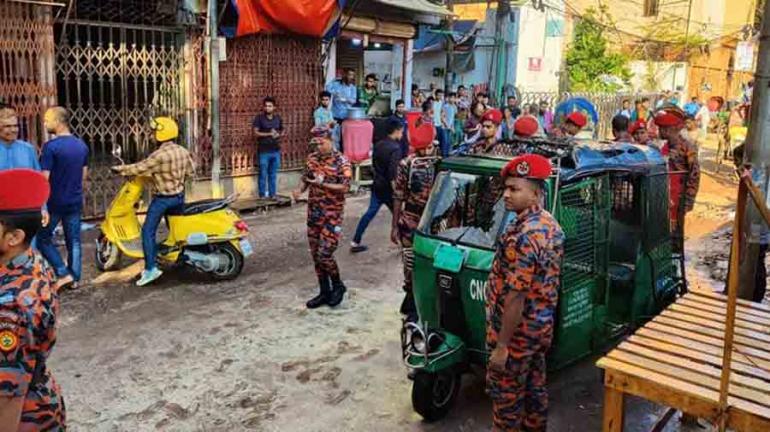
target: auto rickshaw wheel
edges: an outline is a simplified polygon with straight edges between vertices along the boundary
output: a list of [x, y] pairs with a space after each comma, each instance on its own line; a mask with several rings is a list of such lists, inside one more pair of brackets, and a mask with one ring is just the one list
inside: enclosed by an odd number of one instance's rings
[[117, 245], [112, 242], [103, 234], [101, 234], [97, 241], [95, 252], [95, 260], [97, 268], [101, 271], [111, 271], [116, 269], [119, 265], [121, 257], [121, 252]]
[[446, 370], [436, 373], [431, 373], [422, 371], [418, 371], [414, 378], [412, 392], [412, 401], [413, 407], [417, 413], [421, 415], [427, 422], [431, 422], [439, 420], [445, 417], [454, 404], [460, 389], [461, 381], [461, 374], [450, 370]]

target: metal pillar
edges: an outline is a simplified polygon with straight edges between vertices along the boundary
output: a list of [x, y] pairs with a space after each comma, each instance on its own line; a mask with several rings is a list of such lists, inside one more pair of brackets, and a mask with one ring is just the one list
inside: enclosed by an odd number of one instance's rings
[[[768, 183], [770, 164], [770, 19], [764, 19], [762, 25], [757, 66], [755, 74], [748, 136], [746, 143], [744, 160], [751, 163], [752, 175], [753, 180], [765, 195], [768, 196]], [[759, 250], [761, 232], [767, 232], [768, 228], [756, 207], [753, 203], [749, 203], [747, 210], [747, 219], [743, 226], [741, 234], [745, 240], [741, 253], [740, 279], [738, 296], [743, 299], [751, 299], [754, 291], [756, 267]], [[770, 2], [765, 2], [764, 17], [770, 17]]]
[[[449, 33], [448, 36], [447, 47], [444, 89], [446, 96], [451, 91], [453, 80], [454, 47], [454, 39], [453, 30], [454, 16], [450, 15], [446, 20], [446, 29]], [[454, 8], [454, 0], [446, 0], [446, 7], [452, 12]]]
[[405, 104], [408, 110], [410, 109], [412, 104], [411, 95], [411, 89], [413, 81], [413, 70], [414, 40], [409, 38], [404, 45], [404, 60], [403, 85], [404, 89], [403, 91]]
[[221, 146], [220, 113], [219, 70], [219, 45], [217, 25], [217, 0], [208, 0], [209, 48], [208, 52], [209, 56], [208, 60], [210, 71], [210, 108], [212, 143], [212, 171], [211, 175], [212, 195], [213, 198], [219, 198], [223, 197], [223, 189], [220, 178], [221, 167], [220, 150]]

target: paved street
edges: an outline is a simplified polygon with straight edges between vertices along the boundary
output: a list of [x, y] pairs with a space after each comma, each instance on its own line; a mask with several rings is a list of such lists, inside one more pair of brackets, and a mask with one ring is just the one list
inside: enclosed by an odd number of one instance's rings
[[[365, 237], [372, 249], [355, 257], [344, 248], [337, 252], [350, 294], [338, 309], [305, 310], [304, 301], [314, 294], [315, 277], [306, 247], [303, 205], [248, 218], [256, 253], [248, 261], [241, 278], [232, 283], [211, 284], [199, 275], [175, 270], [165, 274], [160, 285], [142, 289], [122, 284], [99, 285], [63, 295], [61, 331], [50, 363], [65, 392], [71, 431], [227, 431], [248, 430], [271, 431], [486, 431], [491, 421], [490, 403], [483, 393], [483, 378], [467, 374], [456, 409], [446, 421], [429, 425], [411, 410], [411, 387], [401, 363], [399, 339], [400, 263], [396, 248], [386, 242], [389, 212], [380, 213]], [[549, 378], [552, 403], [549, 431], [600, 431], [602, 391], [600, 373], [589, 359]], [[630, 404], [629, 431], [641, 431], [653, 421], [659, 409], [634, 400]], [[349, 200], [345, 231], [348, 238], [369, 199], [364, 195]], [[89, 260], [94, 249], [91, 243], [85, 253]], [[87, 272], [95, 274], [92, 263]]]

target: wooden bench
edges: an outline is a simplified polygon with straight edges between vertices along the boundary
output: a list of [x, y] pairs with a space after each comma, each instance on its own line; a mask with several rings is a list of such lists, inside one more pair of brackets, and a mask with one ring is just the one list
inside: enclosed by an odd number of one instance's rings
[[[623, 402], [625, 394], [634, 395], [716, 423], [720, 422], [720, 379], [722, 372], [727, 310], [727, 297], [712, 292], [694, 291], [682, 297], [599, 361], [596, 365], [605, 371], [605, 388], [603, 432], [621, 432], [623, 428]], [[729, 387], [725, 419], [727, 427], [737, 431], [770, 431], [770, 306], [738, 300], [736, 313]]]

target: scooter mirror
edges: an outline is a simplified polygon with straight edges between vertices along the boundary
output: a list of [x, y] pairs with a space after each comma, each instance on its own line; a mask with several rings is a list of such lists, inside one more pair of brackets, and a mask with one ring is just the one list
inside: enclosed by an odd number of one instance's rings
[[119, 145], [114, 145], [112, 149], [112, 155], [117, 158], [120, 158], [122, 154], [122, 147]]

